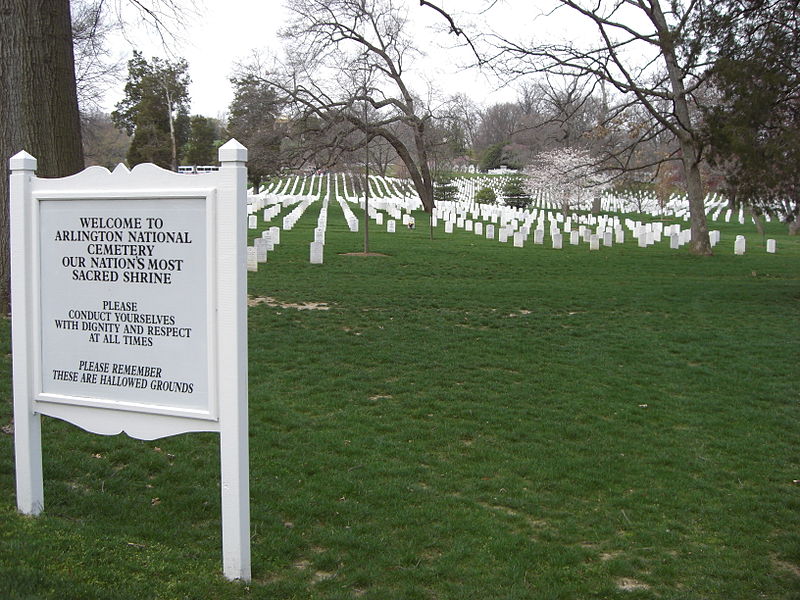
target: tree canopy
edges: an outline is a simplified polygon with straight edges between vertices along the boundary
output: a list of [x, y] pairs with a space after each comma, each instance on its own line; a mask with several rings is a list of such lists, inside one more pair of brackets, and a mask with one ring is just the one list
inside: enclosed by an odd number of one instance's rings
[[229, 108], [229, 115], [227, 127], [228, 133], [248, 148], [248, 176], [254, 188], [258, 188], [262, 179], [279, 173], [283, 165], [281, 146], [285, 133], [279, 122], [282, 107], [282, 103], [273, 87], [254, 75], [245, 75], [231, 79], [234, 89], [234, 98]]
[[712, 92], [709, 104], [703, 107], [711, 160], [723, 170], [727, 182], [728, 192], [734, 198], [751, 202], [758, 211], [771, 211], [779, 207], [792, 223], [790, 230], [795, 234], [800, 228], [800, 19], [797, 0], [778, 0], [766, 3], [746, 2], [742, 0], [721, 0], [703, 23], [707, 34], [718, 40], [715, 60], [711, 73]]
[[351, 153], [368, 141], [380, 137], [390, 144], [407, 170], [426, 210], [433, 208], [433, 182], [429, 159], [428, 131], [432, 118], [431, 112], [409, 85], [408, 70], [417, 52], [408, 27], [405, 8], [395, 0], [295, 0], [289, 5], [294, 17], [282, 34], [286, 44], [286, 62], [270, 67], [252, 63], [246, 71], [274, 88], [289, 104], [293, 124], [308, 127], [308, 134], [325, 139], [328, 146], [344, 153]]
[[145, 162], [150, 162], [166, 168], [176, 169], [179, 162], [182, 147], [188, 139], [190, 127], [189, 120], [188, 65], [185, 60], [169, 61], [156, 57], [148, 62], [139, 51], [134, 51], [133, 57], [128, 63], [128, 76], [123, 100], [118, 103], [112, 117], [114, 123], [134, 137], [127, 155], [130, 166]]

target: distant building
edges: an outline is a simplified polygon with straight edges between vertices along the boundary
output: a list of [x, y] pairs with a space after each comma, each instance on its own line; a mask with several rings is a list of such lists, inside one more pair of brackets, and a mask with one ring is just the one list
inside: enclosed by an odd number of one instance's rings
[[516, 169], [509, 169], [506, 165], [502, 165], [496, 169], [491, 169], [487, 171], [488, 174], [499, 175], [518, 173], [519, 171]]
[[217, 166], [204, 165], [200, 166], [194, 165], [189, 166], [178, 166], [178, 173], [185, 174], [198, 174], [219, 171], [219, 167]]

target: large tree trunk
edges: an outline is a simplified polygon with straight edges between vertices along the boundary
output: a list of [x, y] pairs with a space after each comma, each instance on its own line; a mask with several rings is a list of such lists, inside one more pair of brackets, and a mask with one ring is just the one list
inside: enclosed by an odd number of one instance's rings
[[432, 179], [427, 161], [427, 154], [423, 144], [418, 143], [415, 141], [418, 153], [418, 159], [414, 160], [408, 148], [396, 137], [384, 137], [393, 147], [408, 170], [411, 179], [422, 203], [425, 212], [431, 213], [434, 207], [433, 188]]
[[791, 219], [788, 224], [788, 234], [792, 236], [800, 234], [800, 199], [794, 199], [791, 201], [787, 198], [784, 202], [784, 206], [787, 214], [787, 219]]
[[703, 185], [699, 167], [699, 154], [693, 138], [693, 129], [684, 81], [684, 73], [678, 62], [674, 36], [667, 23], [658, 0], [651, 3], [652, 18], [658, 32], [660, 45], [670, 83], [674, 113], [678, 123], [677, 135], [682, 155], [690, 213], [692, 239], [689, 250], [695, 255], [711, 255], [712, 251], [705, 213]]
[[685, 173], [690, 214], [691, 232], [691, 240], [690, 249], [693, 254], [702, 255], [711, 255], [712, 251], [705, 211], [703, 187], [695, 149], [692, 143], [680, 141], [683, 152], [683, 161]]
[[24, 149], [38, 159], [38, 176], [54, 177], [70, 175], [84, 168], [75, 77], [69, 0], [0, 0], [0, 126], [0, 158], [3, 162], [3, 175], [0, 179], [0, 311], [8, 312], [10, 283], [9, 260], [9, 232], [8, 161], [11, 156]]
[[756, 230], [759, 235], [765, 235], [765, 230], [761, 215], [754, 211], [752, 207], [747, 207], [746, 210], [747, 213], [750, 217], [755, 226]]

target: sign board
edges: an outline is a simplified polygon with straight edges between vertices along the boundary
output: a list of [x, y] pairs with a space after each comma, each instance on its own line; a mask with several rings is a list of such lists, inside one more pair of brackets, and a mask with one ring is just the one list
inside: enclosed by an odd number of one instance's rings
[[214, 371], [213, 323], [209, 323], [215, 309], [208, 266], [214, 254], [212, 225], [213, 199], [197, 198], [39, 200], [39, 257], [41, 309], [41, 392], [35, 396], [39, 402], [55, 402], [217, 419], [216, 391], [208, 382]]
[[228, 578], [250, 579], [247, 423], [246, 278], [246, 149], [233, 139], [220, 149], [220, 171], [195, 175], [177, 174], [146, 163], [129, 170], [120, 164], [113, 172], [93, 166], [71, 177], [48, 179], [35, 177], [36, 159], [22, 152], [11, 159], [12, 329], [18, 505], [22, 512], [35, 515], [42, 510], [40, 415], [57, 417], [97, 434], [123, 433], [142, 440], [195, 431], [220, 431], [223, 499], [223, 563]]

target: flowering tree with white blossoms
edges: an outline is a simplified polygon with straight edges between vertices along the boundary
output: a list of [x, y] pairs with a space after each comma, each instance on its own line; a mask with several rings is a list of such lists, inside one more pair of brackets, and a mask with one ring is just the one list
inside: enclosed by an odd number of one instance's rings
[[541, 152], [535, 157], [533, 163], [524, 169], [531, 192], [540, 192], [545, 197], [559, 204], [565, 216], [571, 211], [592, 203], [592, 199], [610, 186], [610, 177], [598, 166], [596, 161], [586, 150], [569, 147], [565, 147]]

